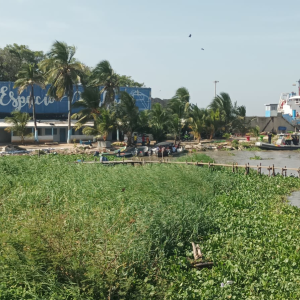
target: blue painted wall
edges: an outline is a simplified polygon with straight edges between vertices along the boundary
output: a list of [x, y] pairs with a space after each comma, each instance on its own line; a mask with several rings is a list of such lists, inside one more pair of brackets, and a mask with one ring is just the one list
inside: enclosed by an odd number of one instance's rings
[[[13, 88], [14, 84], [13, 82], [0, 82], [0, 113], [10, 113], [14, 110], [20, 110], [24, 112], [32, 113], [32, 106], [29, 110], [28, 102], [29, 100], [30, 90], [29, 89], [24, 91], [21, 95], [18, 95], [18, 90]], [[36, 109], [36, 114], [67, 114], [68, 110], [68, 101], [67, 96], [63, 97], [61, 101], [55, 101], [54, 99], [50, 99], [46, 94], [49, 87], [49, 85], [45, 90], [35, 85], [34, 90]], [[140, 111], [148, 109], [151, 109], [151, 88], [136, 88], [120, 87], [120, 91], [126, 91], [136, 99], [136, 104]], [[73, 103], [80, 99], [80, 95], [83, 90], [82, 86], [78, 86], [78, 88], [74, 87]], [[76, 110], [72, 109], [72, 112], [76, 112], [80, 110], [78, 109]], [[119, 97], [117, 94], [116, 99], [118, 103]], [[103, 102], [103, 94], [101, 97], [101, 102]]]

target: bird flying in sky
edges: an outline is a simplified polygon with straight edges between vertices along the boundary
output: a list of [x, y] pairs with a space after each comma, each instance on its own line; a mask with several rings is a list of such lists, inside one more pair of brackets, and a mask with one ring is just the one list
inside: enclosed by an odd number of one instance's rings
[[204, 48], [201, 48], [201, 50], [204, 50]]
[[190, 33], [189, 37], [193, 36], [191, 35]]

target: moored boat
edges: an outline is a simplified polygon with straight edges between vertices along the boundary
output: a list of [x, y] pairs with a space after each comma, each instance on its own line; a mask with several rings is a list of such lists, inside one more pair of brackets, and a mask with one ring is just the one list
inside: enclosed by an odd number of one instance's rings
[[278, 140], [277, 138], [276, 144], [267, 143], [263, 142], [256, 142], [255, 145], [256, 146], [264, 150], [296, 150], [300, 149], [299, 141], [300, 135], [299, 133], [285, 134], [284, 135], [283, 133], [278, 135]]

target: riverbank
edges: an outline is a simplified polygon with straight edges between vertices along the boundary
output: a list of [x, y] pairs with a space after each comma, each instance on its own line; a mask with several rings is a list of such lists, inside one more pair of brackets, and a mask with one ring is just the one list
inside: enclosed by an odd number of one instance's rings
[[[47, 299], [105, 299], [109, 298], [140, 299], [300, 299], [299, 279], [300, 246], [298, 240], [299, 234], [300, 210], [288, 205], [284, 198], [291, 190], [300, 189], [300, 179], [236, 174], [226, 170], [210, 171], [205, 168], [182, 165], [152, 165], [140, 167], [122, 166], [109, 167], [97, 164], [69, 164], [71, 155], [45, 155], [39, 157], [35, 156], [3, 157], [0, 162], [0, 226], [1, 232], [0, 299], [40, 298]], [[204, 261], [214, 261], [214, 266], [210, 269], [197, 270], [190, 267], [193, 259], [191, 241], [200, 243]]]

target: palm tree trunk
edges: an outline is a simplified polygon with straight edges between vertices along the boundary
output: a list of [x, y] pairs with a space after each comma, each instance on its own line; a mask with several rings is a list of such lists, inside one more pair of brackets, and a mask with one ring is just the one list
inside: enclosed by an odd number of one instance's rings
[[68, 100], [69, 100], [68, 116], [68, 134], [67, 143], [71, 143], [71, 136], [72, 132], [70, 131], [72, 131], [71, 124], [71, 109], [72, 99], [73, 97], [72, 92], [69, 92]]
[[34, 129], [34, 139], [37, 143], [38, 141], [38, 133], [36, 121], [35, 107], [34, 90], [33, 85], [31, 85], [31, 94], [30, 101], [32, 100], [33, 109], [33, 113]]

